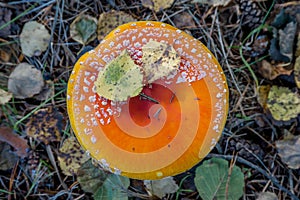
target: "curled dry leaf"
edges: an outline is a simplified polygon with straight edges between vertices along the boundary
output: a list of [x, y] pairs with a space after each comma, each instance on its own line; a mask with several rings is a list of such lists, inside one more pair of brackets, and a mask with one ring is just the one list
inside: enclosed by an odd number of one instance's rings
[[48, 144], [51, 142], [60, 141], [61, 137], [61, 134], [63, 126], [63, 115], [52, 107], [48, 107], [50, 108], [41, 109], [35, 112], [34, 113], [30, 118], [26, 125], [26, 132], [29, 137], [33, 137], [36, 140], [43, 143]]
[[258, 92], [257, 99], [259, 104], [265, 109], [266, 109], [267, 105], [267, 101], [269, 92], [271, 87], [270, 85], [260, 85], [262, 86], [258, 86], [257, 90]]
[[263, 60], [259, 69], [260, 74], [265, 78], [271, 80], [272, 80], [279, 76], [280, 75], [292, 75], [290, 74], [294, 71], [293, 70], [290, 64], [272, 64], [269, 62], [265, 60]]
[[111, 10], [113, 11], [103, 13], [99, 16], [97, 32], [99, 41], [101, 39], [102, 39], [109, 33], [114, 29], [118, 27], [119, 25], [124, 24], [130, 22], [136, 21], [136, 19], [130, 15], [122, 11], [117, 11]]
[[210, 5], [215, 7], [218, 6], [226, 6], [233, 0], [193, 0], [192, 3], [197, 3]]
[[268, 95], [267, 106], [271, 113], [273, 118], [276, 120], [281, 121], [288, 121], [292, 119], [297, 117], [300, 112], [300, 99], [298, 94], [292, 92], [289, 88], [284, 87], [272, 86]]
[[103, 70], [99, 72], [98, 77], [95, 83], [97, 93], [101, 96], [110, 100], [115, 101], [124, 101], [128, 99], [128, 97], [133, 97], [138, 95], [142, 91], [143, 83], [143, 75], [139, 66], [135, 64], [126, 50], [124, 50], [121, 54], [105, 66]]
[[150, 41], [142, 47], [143, 56], [142, 59], [143, 65], [143, 69], [145, 73], [146, 81], [147, 83], [151, 83], [161, 78], [166, 77], [171, 74], [175, 72], [176, 73], [180, 64], [181, 60], [180, 57], [176, 51], [171, 45], [160, 42], [158, 42], [151, 40], [153, 41]]
[[7, 143], [13, 147], [16, 150], [16, 154], [22, 158], [26, 157], [29, 147], [27, 143], [27, 140], [24, 139], [18, 135], [14, 133], [12, 129], [8, 127], [0, 127], [0, 141], [6, 142]]
[[155, 11], [156, 12], [158, 12], [170, 7], [171, 7], [174, 1], [175, 0], [162, 0], [164, 1], [160, 0], [142, 0], [142, 5], [145, 7]]
[[34, 95], [39, 93], [44, 85], [44, 82], [42, 74], [40, 70], [36, 69], [33, 65], [29, 65], [28, 63], [20, 63], [9, 76], [8, 85], [8, 90], [13, 93], [14, 97], [23, 99], [33, 97]]
[[3, 105], [10, 101], [12, 97], [12, 93], [8, 92], [7, 92], [4, 90], [0, 88], [0, 105]]
[[144, 183], [148, 191], [151, 195], [152, 196], [156, 196], [160, 198], [163, 198], [165, 195], [177, 192], [177, 191], [179, 188], [175, 181], [174, 181], [173, 177], [167, 177], [162, 179], [156, 180], [144, 180]]
[[25, 24], [23, 28], [22, 32], [20, 36], [20, 41], [23, 54], [30, 57], [35, 56], [40, 56], [42, 52], [46, 50], [49, 44], [50, 39], [50, 35], [44, 25], [41, 24], [35, 21], [30, 21]]
[[81, 147], [80, 145], [74, 137], [70, 137], [65, 140], [62, 146], [59, 150], [58, 159], [60, 167], [65, 175], [70, 176], [77, 173], [77, 171], [81, 166], [84, 163], [89, 159], [89, 157]]
[[296, 169], [300, 168], [300, 136], [289, 136], [289, 137], [279, 141], [276, 141], [276, 147], [280, 157], [281, 157], [282, 161], [287, 164], [289, 168]]
[[78, 42], [82, 44], [85, 44], [95, 39], [97, 35], [96, 33], [97, 27], [97, 22], [96, 18], [86, 15], [81, 14], [71, 23], [70, 28], [70, 34], [72, 38], [73, 39]]

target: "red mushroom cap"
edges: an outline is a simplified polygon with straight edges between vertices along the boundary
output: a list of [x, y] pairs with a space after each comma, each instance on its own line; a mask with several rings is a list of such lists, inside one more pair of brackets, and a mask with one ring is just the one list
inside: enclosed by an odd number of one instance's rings
[[[216, 144], [220, 137], [225, 124], [228, 110], [228, 90], [224, 74], [219, 64], [213, 55], [202, 43], [191, 36], [176, 28], [161, 22], [140, 21], [126, 24], [120, 26], [105, 37], [103, 41], [93, 50], [83, 55], [76, 63], [68, 83], [68, 97], [67, 104], [71, 125], [80, 143], [102, 167], [114, 173], [138, 179], [157, 179], [178, 174], [188, 170], [204, 158]], [[145, 85], [140, 96], [130, 98], [124, 102], [113, 102], [102, 97], [96, 93], [94, 84], [100, 71], [105, 68], [107, 63], [118, 56], [126, 48], [135, 62], [142, 67], [141, 59], [143, 55], [142, 47], [151, 40], [172, 45], [181, 58], [181, 62], [177, 71], [148, 85]]]

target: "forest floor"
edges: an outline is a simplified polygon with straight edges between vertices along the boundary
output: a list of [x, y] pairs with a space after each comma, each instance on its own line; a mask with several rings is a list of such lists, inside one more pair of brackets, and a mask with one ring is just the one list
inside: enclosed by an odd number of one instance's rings
[[[218, 6], [192, 2], [191, 0], [176, 0], [164, 9], [155, 11], [145, 7], [152, 0], [107, 0], [103, 1], [91, 0], [20, 0], [18, 1], [0, 1], [0, 199], [110, 199], [83, 187], [75, 174], [65, 173], [58, 161], [63, 142], [73, 134], [69, 122], [66, 103], [67, 84], [75, 62], [85, 48], [97, 46], [106, 33], [98, 31], [97, 35], [77, 40], [70, 34], [71, 24], [81, 14], [89, 15], [97, 20], [102, 13], [116, 11], [111, 18], [110, 29], [129, 19], [164, 22], [183, 30], [206, 45], [216, 57], [225, 73], [229, 89], [229, 111], [227, 120], [221, 139], [205, 160], [213, 157], [225, 159], [242, 170], [244, 177], [244, 183], [242, 199], [268, 199], [299, 199], [300, 195], [300, 102], [299, 92], [300, 84], [300, 1], [268, 0], [258, 0], [208, 1], [212, 2], [230, 2]], [[195, 170], [201, 163], [189, 171], [174, 177], [175, 183], [179, 188], [174, 192], [163, 191], [161, 196], [147, 188], [143, 181], [130, 179], [130, 187], [122, 188], [129, 199], [207, 199], [199, 194], [195, 181]], [[24, 47], [21, 41], [21, 34], [26, 23], [34, 20], [42, 25], [49, 34], [45, 49], [25, 53]], [[14, 70], [21, 62], [33, 66], [31, 73], [41, 72], [41, 76], [36, 76], [33, 80], [22, 82], [23, 86], [16, 89], [15, 83], [8, 83]], [[33, 131], [44, 131], [45, 135], [39, 136], [34, 135]], [[40, 32], [41, 38], [47, 34]], [[36, 41], [32, 41], [33, 47]]]

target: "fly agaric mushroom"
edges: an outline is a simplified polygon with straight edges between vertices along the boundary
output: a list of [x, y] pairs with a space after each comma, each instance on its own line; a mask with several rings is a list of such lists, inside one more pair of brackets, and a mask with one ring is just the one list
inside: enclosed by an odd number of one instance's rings
[[[204, 158], [216, 144], [221, 134], [226, 121], [228, 109], [228, 91], [225, 76], [218, 62], [209, 50], [198, 40], [176, 28], [161, 22], [140, 21], [121, 25], [105, 37], [95, 49], [84, 54], [76, 63], [69, 80], [67, 96], [67, 106], [71, 125], [79, 142], [94, 159], [104, 168], [114, 173], [138, 179], [157, 179], [178, 174], [188, 170]], [[176, 71], [143, 86], [140, 95], [129, 98], [125, 101], [119, 102], [108, 100], [97, 93], [95, 83], [99, 73], [105, 69], [107, 65], [126, 49], [136, 64], [143, 68], [143, 48], [150, 40], [170, 45], [174, 48], [180, 57], [181, 61]]]

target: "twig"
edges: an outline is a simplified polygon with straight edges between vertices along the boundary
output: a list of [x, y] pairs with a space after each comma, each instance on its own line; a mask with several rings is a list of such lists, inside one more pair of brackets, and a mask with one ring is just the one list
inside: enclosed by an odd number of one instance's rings
[[[266, 177], [277, 187], [281, 190], [286, 193], [294, 200], [300, 200], [298, 197], [289, 190], [280, 184], [278, 180], [274, 177], [258, 166], [242, 158], [237, 156], [236, 158], [236, 161], [242, 164], [246, 165], [251, 168], [256, 170]], [[235, 156], [228, 155], [210, 154], [206, 157], [212, 158], [213, 157], [222, 158], [228, 160], [230, 160], [235, 159]]]

